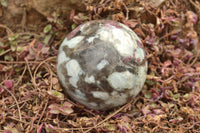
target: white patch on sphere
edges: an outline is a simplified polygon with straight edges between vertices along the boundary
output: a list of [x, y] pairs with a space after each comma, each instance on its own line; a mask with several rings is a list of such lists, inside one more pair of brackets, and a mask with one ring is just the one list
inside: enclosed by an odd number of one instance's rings
[[105, 59], [101, 60], [101, 61], [98, 65], [97, 63], [97, 68], [98, 70], [102, 70], [106, 65], [109, 65], [109, 62], [106, 60]]
[[86, 95], [79, 90], [80, 89], [75, 89], [75, 96], [80, 99], [83, 100], [87, 100]]
[[140, 92], [141, 88], [137, 87], [136, 87], [130, 91], [130, 96], [135, 96]]
[[136, 38], [138, 38], [136, 34], [134, 33], [136, 32], [134, 32], [127, 26], [123, 24], [119, 23], [119, 25], [123, 27], [126, 31], [126, 32], [131, 33], [133, 33], [133, 37]]
[[98, 105], [96, 104], [98, 103], [92, 102], [87, 104], [89, 104], [89, 106], [96, 107]]
[[82, 74], [83, 72], [78, 62], [79, 61], [77, 61], [74, 59], [71, 60], [66, 64], [66, 68], [68, 73], [68, 76], [77, 76]]
[[93, 91], [91, 92], [94, 98], [98, 98], [104, 100], [108, 99], [109, 98], [109, 94], [106, 92], [97, 91]]
[[67, 45], [68, 41], [68, 38], [66, 37], [61, 44], [59, 49], [61, 52], [62, 47], [66, 45]]
[[106, 41], [107, 41], [111, 38], [109, 37], [112, 37], [109, 32], [109, 31], [103, 29], [105, 28], [103, 28], [99, 30], [98, 29], [97, 34], [98, 34], [100, 39]]
[[75, 99], [77, 100], [75, 101], [79, 101], [81, 103], [86, 104], [87, 99], [88, 100], [85, 94], [80, 91], [81, 90], [75, 89], [75, 92], [72, 91], [68, 89], [67, 91], [69, 95]]
[[146, 79], [147, 67], [147, 63], [146, 61], [144, 65], [139, 67], [138, 72], [138, 78], [139, 76], [138, 80], [140, 81], [140, 87], [142, 87]]
[[86, 81], [84, 82], [91, 84], [91, 83], [95, 83], [95, 78], [92, 74], [89, 78], [88, 75], [86, 75], [84, 80]]
[[[130, 36], [130, 35], [123, 31], [124, 30], [118, 29], [113, 29], [112, 31], [113, 37], [113, 41], [115, 41], [115, 42], [113, 42], [115, 48], [117, 49], [121, 56], [131, 56], [133, 55], [133, 51], [135, 48], [134, 42], [133, 44], [131, 37]], [[118, 41], [117, 44], [115, 40], [119, 40]]]
[[136, 48], [135, 57], [136, 59], [140, 59], [141, 61], [144, 60], [145, 56], [145, 54], [142, 48], [138, 48], [137, 50]]
[[99, 30], [97, 34], [99, 34], [100, 39], [102, 40], [111, 42], [120, 54], [120, 55], [125, 57], [128, 56], [133, 56], [133, 50], [138, 47], [133, 43], [131, 36], [123, 30], [121, 29], [114, 28], [110, 29], [110, 30], [106, 28], [101, 28], [103, 29]]
[[57, 63], [58, 65], [62, 64], [62, 63], [70, 60], [70, 58], [66, 56], [65, 52], [64, 51], [60, 51], [59, 55], [58, 53]]
[[86, 32], [87, 34], [87, 30], [90, 30], [89, 26], [90, 24], [91, 23], [87, 22], [83, 25], [81, 25], [80, 30], [81, 32], [85, 33]]
[[91, 37], [90, 37], [87, 39], [88, 43], [93, 43], [94, 39], [99, 37], [96, 35]]
[[137, 40], [141, 42], [142, 43], [136, 33], [131, 30], [130, 28], [125, 25], [120, 23], [120, 27], [121, 25], [126, 31], [127, 29], [127, 32], [135, 39], [133, 40]]
[[69, 40], [66, 38], [61, 45], [63, 47], [64, 46], [68, 46], [70, 48], [74, 48], [86, 37], [82, 36], [77, 36]]
[[66, 86], [65, 76], [63, 74], [60, 68], [59, 67], [61, 66], [57, 65], [57, 73], [60, 80], [63, 86]]
[[120, 27], [121, 26], [128, 32], [125, 34], [130, 34], [130, 36], [132, 39], [131, 38], [133, 45], [134, 43], [136, 51], [135, 54], [136, 58], [139, 58], [143, 60], [145, 56], [144, 50], [138, 46], [138, 45], [137, 41], [142, 44], [141, 40], [140, 39], [135, 32], [134, 32], [128, 27], [127, 26], [120, 23]]
[[116, 90], [119, 91], [123, 91], [125, 89], [130, 89], [134, 88], [135, 84], [136, 76], [128, 71], [124, 71], [126, 72], [115, 72], [110, 75], [109, 76], [107, 80], [112, 87]]
[[83, 70], [81, 68], [79, 64], [76, 60], [73, 59], [71, 60], [67, 63], [65, 67], [66, 67], [68, 74], [68, 76], [72, 76], [71, 77], [69, 80], [69, 81], [73, 87], [77, 88], [77, 86], [78, 88], [77, 83], [79, 79], [79, 75], [83, 74]]
[[69, 82], [73, 87], [78, 88], [77, 83], [79, 79], [78, 75], [77, 77], [73, 77], [69, 78]]
[[115, 91], [113, 92], [112, 92], [110, 97], [105, 101], [105, 104], [115, 107], [116, 106], [125, 104], [127, 101], [127, 97], [129, 97], [125, 94], [121, 93], [119, 95], [119, 93]]
[[67, 90], [68, 94], [75, 100], [84, 105], [90, 108], [96, 109], [100, 109], [98, 106], [98, 104], [94, 102], [89, 102], [85, 94], [81, 92], [81, 91], [77, 89], [78, 90], [74, 90], [76, 91], [74, 92], [70, 90]]
[[70, 60], [70, 58], [66, 56], [65, 52], [60, 50], [60, 53], [58, 54], [57, 63], [57, 70], [58, 76], [61, 81], [61, 82], [65, 87], [66, 85], [66, 81], [65, 77], [62, 72], [61, 65], [60, 67], [61, 64]]

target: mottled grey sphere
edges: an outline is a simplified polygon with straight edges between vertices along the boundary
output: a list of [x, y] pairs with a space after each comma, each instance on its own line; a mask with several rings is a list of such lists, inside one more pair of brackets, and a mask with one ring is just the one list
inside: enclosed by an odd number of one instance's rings
[[64, 91], [74, 100], [84, 105], [89, 108], [97, 110], [105, 110], [113, 108], [124, 104], [131, 100], [135, 96], [139, 93], [143, 86], [146, 78], [147, 68], [147, 64], [145, 52], [141, 41], [135, 33], [130, 29], [126, 26], [120, 23], [114, 21], [108, 20], [95, 20], [83, 24], [79, 26], [70, 33], [64, 40], [60, 46], [58, 55], [57, 64], [57, 72], [60, 82], [63, 87]]

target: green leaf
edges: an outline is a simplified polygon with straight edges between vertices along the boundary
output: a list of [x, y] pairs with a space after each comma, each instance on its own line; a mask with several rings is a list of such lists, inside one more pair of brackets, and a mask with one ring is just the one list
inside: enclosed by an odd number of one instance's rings
[[25, 40], [32, 38], [31, 37], [31, 35], [27, 35], [20, 37]]
[[47, 125], [46, 123], [45, 127], [48, 132], [51, 133], [54, 131], [54, 127], [50, 124]]
[[37, 74], [37, 78], [41, 78], [42, 76], [41, 77], [41, 72], [40, 70]]
[[194, 49], [192, 51], [193, 54], [197, 54], [198, 52], [198, 50]]
[[15, 68], [16, 73], [17, 72], [20, 72], [21, 68], [19, 67]]
[[5, 61], [14, 61], [13, 57], [9, 56], [10, 55], [5, 55], [4, 58]]
[[64, 100], [64, 94], [63, 94], [59, 92], [54, 90], [51, 90], [47, 92], [50, 96], [54, 97], [60, 100]]
[[59, 26], [63, 27], [63, 22], [59, 19], [58, 18], [57, 22], [59, 25]]
[[45, 34], [50, 32], [52, 29], [52, 25], [50, 24], [48, 24], [44, 29], [43, 31]]
[[73, 30], [78, 26], [74, 23], [71, 27], [72, 27], [72, 31]]
[[61, 112], [57, 109], [51, 109], [50, 112], [52, 114], [59, 114]]
[[5, 50], [4, 49], [0, 49], [0, 54], [2, 54]]
[[8, 6], [7, 1], [8, 0], [2, 0], [0, 1], [2, 6], [7, 7]]
[[45, 36], [43, 43], [44, 41], [44, 44], [48, 44], [52, 36], [50, 33], [49, 35]]
[[19, 36], [18, 34], [15, 34], [11, 36], [7, 39], [10, 41], [13, 41], [17, 39]]
[[19, 133], [19, 132], [16, 128], [12, 127], [9, 125], [4, 127], [5, 133], [9, 132], [10, 133], [10, 132], [13, 133]]
[[115, 131], [116, 129], [116, 125], [107, 123], [104, 124], [105, 129], [108, 129], [110, 131]]
[[178, 115], [177, 120], [182, 121], [183, 119], [180, 115], [179, 117]]
[[60, 113], [64, 115], [68, 115], [72, 113], [73, 111], [74, 110], [70, 107], [73, 105], [68, 102], [66, 102], [62, 105], [55, 104], [51, 104], [48, 108], [50, 109], [50, 113], [55, 114], [59, 114]]
[[59, 114], [60, 113], [59, 108], [60, 106], [57, 104], [51, 104], [51, 106], [50, 104], [48, 108], [50, 109], [50, 113], [55, 114]]
[[180, 94], [175, 94], [174, 96], [173, 94], [173, 99], [174, 101], [178, 101], [180, 97]]
[[55, 103], [54, 103], [50, 105], [49, 104], [48, 108], [53, 109], [59, 108], [60, 105], [59, 105]]
[[152, 86], [156, 83], [154, 81], [150, 80], [146, 80], [146, 83], [151, 86]]
[[59, 109], [63, 115], [67, 115], [73, 113], [73, 109], [69, 107], [63, 107], [59, 108]]
[[10, 46], [12, 51], [16, 51], [17, 47], [17, 43], [18, 42], [14, 41], [10, 44], [12, 45]]
[[4, 43], [2, 42], [0, 42], [0, 47], [3, 47], [4, 45]]
[[20, 46], [17, 47], [17, 52], [19, 53], [24, 49]]
[[186, 100], [189, 100], [192, 96], [192, 94], [186, 94], [182, 97]]
[[178, 116], [178, 117], [170, 120], [168, 121], [174, 123], [178, 123], [182, 121], [184, 119], [180, 116]]
[[62, 106], [72, 107], [72, 104], [68, 102], [64, 102], [64, 104]]
[[145, 94], [145, 98], [150, 99], [152, 98], [152, 93], [150, 92], [146, 92]]
[[88, 17], [83, 15], [80, 15], [80, 18], [83, 19], [88, 19]]

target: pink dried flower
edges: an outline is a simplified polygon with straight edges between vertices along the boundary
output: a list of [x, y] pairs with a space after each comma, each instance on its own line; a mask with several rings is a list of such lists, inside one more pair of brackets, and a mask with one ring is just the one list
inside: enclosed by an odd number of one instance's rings
[[12, 88], [14, 84], [14, 80], [7, 80], [4, 82], [4, 86], [8, 89]]

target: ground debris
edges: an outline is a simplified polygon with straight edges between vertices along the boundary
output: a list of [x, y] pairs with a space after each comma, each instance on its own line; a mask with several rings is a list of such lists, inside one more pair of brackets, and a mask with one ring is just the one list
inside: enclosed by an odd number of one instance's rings
[[[85, 0], [86, 11], [81, 11], [78, 9], [73, 9], [67, 21], [61, 17], [61, 14], [53, 13], [51, 17], [48, 16], [47, 19], [41, 19], [41, 25], [25, 25], [25, 30], [21, 30], [20, 24], [15, 27], [9, 25], [14, 25], [11, 21], [7, 23], [0, 23], [0, 132], [36, 132], [40, 133], [47, 132], [85, 132], [150, 132], [154, 133], [165, 132], [200, 132], [200, 55], [199, 57], [200, 50], [200, 2], [197, 0], [156, 0], [152, 1], [146, 0]], [[58, 52], [58, 48], [66, 34], [80, 24], [94, 19], [111, 19], [123, 23], [135, 31], [142, 41], [144, 45], [147, 55], [148, 65], [148, 73], [146, 82], [141, 93], [134, 99], [122, 107], [107, 111], [96, 111], [88, 109], [79, 104], [73, 102], [67, 96], [63, 96], [61, 87], [56, 74], [56, 57]], [[6, 9], [6, 5], [5, 0], [0, 0], [0, 18]], [[20, 16], [17, 20], [22, 20]]]

